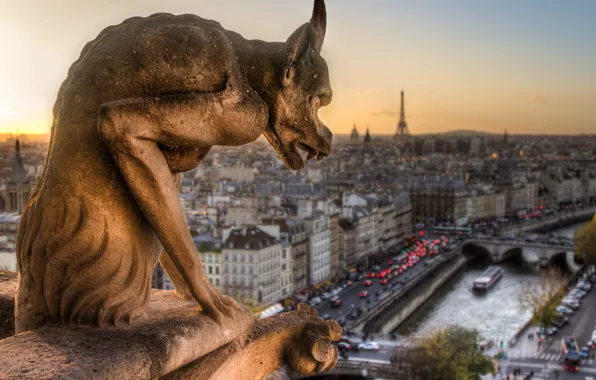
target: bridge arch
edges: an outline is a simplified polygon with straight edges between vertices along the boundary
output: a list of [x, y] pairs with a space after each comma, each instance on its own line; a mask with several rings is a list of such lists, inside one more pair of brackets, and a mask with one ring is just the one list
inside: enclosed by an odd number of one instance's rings
[[505, 261], [514, 259], [517, 260], [523, 260], [523, 248], [521, 247], [508, 247], [501, 255], [501, 260], [499, 261]]
[[494, 261], [493, 256], [489, 249], [482, 245], [474, 242], [467, 242], [462, 245], [461, 250], [463, 255], [470, 259], [473, 258], [478, 258], [492, 262]]
[[572, 272], [576, 272], [581, 268], [578, 264], [575, 259], [575, 253], [572, 251], [561, 251], [551, 255], [548, 261], [548, 265], [550, 266], [554, 265], [564, 267]]

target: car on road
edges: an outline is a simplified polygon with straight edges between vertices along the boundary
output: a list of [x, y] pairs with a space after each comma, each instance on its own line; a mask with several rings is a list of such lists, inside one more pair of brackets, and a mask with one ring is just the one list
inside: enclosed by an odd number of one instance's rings
[[576, 289], [574, 289], [568, 294], [579, 298], [581, 298], [585, 297], [588, 293], [582, 290]]
[[324, 314], [321, 317], [326, 320], [327, 320], [331, 319], [331, 315], [328, 313]]
[[565, 306], [561, 305], [559, 305], [556, 310], [557, 310], [558, 313], [570, 315], [568, 314], [573, 314], [573, 310]]
[[564, 326], [568, 323], [569, 319], [569, 318], [559, 314], [554, 320], [552, 324], [558, 328], [560, 328]]
[[381, 285], [386, 285], [388, 284], [388, 280], [386, 279], [382, 279], [380, 282]]
[[343, 327], [346, 323], [346, 319], [342, 316], [343, 317], [339, 317], [336, 321], [339, 325]]
[[366, 277], [371, 279], [374, 278], [375, 278], [376, 274], [374, 273], [368, 273], [366, 276]]
[[358, 293], [358, 296], [361, 298], [366, 298], [368, 295], [368, 291], [362, 291]]
[[367, 280], [363, 282], [363, 286], [368, 287], [372, 285], [372, 281], [371, 280]]
[[596, 340], [591, 340], [587, 342], [586, 346], [590, 347], [592, 349], [596, 349]]
[[561, 300], [561, 304], [574, 310], [577, 310], [580, 306], [580, 302], [574, 299], [569, 299], [565, 298]]
[[320, 297], [324, 300], [330, 299], [333, 295], [332, 294], [328, 292], [324, 292]]
[[309, 304], [310, 304], [311, 307], [314, 307], [322, 303], [322, 301], [320, 297], [315, 297], [311, 299]]
[[338, 297], [333, 297], [330, 301], [330, 302], [332, 308], [337, 308], [341, 307], [343, 303], [341, 299]]
[[349, 343], [342, 341], [335, 343], [336, 347], [340, 350], [351, 351], [352, 347]]
[[589, 358], [590, 354], [590, 347], [586, 346], [584, 346], [580, 349], [579, 356], [580, 354], [580, 358], [585, 359]]
[[363, 342], [358, 345], [358, 348], [361, 350], [372, 351], [377, 351], [380, 349], [380, 345], [376, 342], [370, 341], [372, 342]]

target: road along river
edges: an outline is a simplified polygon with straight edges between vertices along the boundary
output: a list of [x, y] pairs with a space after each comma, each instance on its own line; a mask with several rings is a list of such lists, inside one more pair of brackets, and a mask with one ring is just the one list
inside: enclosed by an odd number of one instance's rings
[[[522, 281], [537, 282], [539, 271], [524, 264], [519, 261], [512, 261], [499, 264], [504, 269], [504, 274], [501, 280], [484, 295], [477, 295], [472, 292], [472, 284], [491, 263], [484, 261], [472, 261], [463, 268], [409, 318], [397, 328], [397, 333], [401, 335], [421, 335], [441, 327], [452, 324], [464, 326], [477, 329], [485, 339], [492, 339], [497, 342], [509, 340], [527, 321], [531, 316], [531, 312], [520, 310], [518, 301]], [[585, 223], [582, 223], [555, 231], [552, 234], [572, 237], [575, 231]]]

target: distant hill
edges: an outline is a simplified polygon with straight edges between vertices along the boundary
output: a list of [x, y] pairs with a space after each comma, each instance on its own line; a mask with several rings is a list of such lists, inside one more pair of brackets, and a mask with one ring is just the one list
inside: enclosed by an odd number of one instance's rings
[[[35, 143], [48, 143], [50, 139], [50, 134], [19, 134], [18, 137], [24, 143], [28, 142]], [[0, 142], [5, 142], [10, 139], [17, 137], [17, 135], [10, 133], [0, 133]]]
[[453, 131], [449, 131], [441, 133], [436, 133], [420, 134], [419, 136], [434, 136], [455, 137], [477, 137], [492, 136], [496, 136], [496, 134], [486, 132], [482, 131], [470, 130], [455, 130]]
[[[451, 137], [488, 137], [499, 136], [501, 135], [481, 131], [471, 130], [454, 130], [452, 131], [440, 132], [421, 134], [413, 134], [414, 137], [428, 137], [432, 136]], [[386, 134], [375, 134], [371, 134], [376, 137], [385, 138], [391, 137], [394, 135]], [[333, 134], [344, 137], [348, 137], [350, 134]]]

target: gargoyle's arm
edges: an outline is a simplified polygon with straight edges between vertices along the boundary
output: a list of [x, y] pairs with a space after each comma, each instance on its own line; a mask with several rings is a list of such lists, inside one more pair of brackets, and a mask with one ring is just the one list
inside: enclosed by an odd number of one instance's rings
[[[179, 201], [176, 183], [158, 143], [180, 147], [209, 147], [215, 144], [235, 144], [234, 138], [244, 139], [264, 128], [267, 118], [266, 107], [253, 92], [246, 92], [229, 89], [211, 94], [179, 94], [159, 97], [128, 99], [106, 103], [100, 107], [98, 119], [98, 131], [108, 147], [134, 199], [160, 240], [165, 250], [186, 284], [191, 294], [207, 312], [220, 322], [224, 316], [232, 314], [235, 303], [215, 290], [206, 277], [200, 258], [196, 251]], [[233, 137], [227, 133], [231, 126], [236, 126]]]

